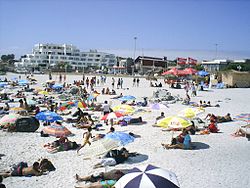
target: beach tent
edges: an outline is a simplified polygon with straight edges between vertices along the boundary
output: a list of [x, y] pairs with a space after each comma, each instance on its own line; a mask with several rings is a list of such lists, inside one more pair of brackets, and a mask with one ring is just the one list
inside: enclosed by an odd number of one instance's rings
[[34, 132], [38, 129], [40, 124], [38, 120], [36, 118], [29, 116], [21, 116], [17, 114], [8, 114], [10, 115], [6, 115], [0, 119], [0, 124], [1, 126], [5, 126], [9, 124], [9, 126], [13, 126], [13, 129], [11, 130], [18, 132]]
[[140, 167], [136, 167], [130, 170], [127, 174], [123, 176], [116, 182], [115, 187], [116, 188], [179, 188], [179, 183], [177, 179], [176, 174], [168, 170], [163, 169], [149, 164], [149, 165], [144, 166]]
[[16, 131], [17, 132], [34, 132], [39, 128], [40, 124], [38, 120], [34, 117], [24, 116], [25, 117], [21, 117], [17, 119], [15, 123]]

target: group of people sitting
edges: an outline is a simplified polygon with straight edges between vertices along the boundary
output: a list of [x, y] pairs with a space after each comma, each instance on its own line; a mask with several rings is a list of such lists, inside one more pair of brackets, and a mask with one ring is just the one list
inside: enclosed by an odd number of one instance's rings
[[51, 143], [48, 143], [43, 146], [45, 147], [48, 152], [53, 153], [64, 151], [72, 150], [76, 149], [80, 147], [80, 145], [79, 145], [75, 142], [70, 141], [67, 137], [60, 137], [59, 139]]
[[27, 166], [29, 165], [25, 162], [21, 162], [16, 165], [14, 165], [12, 169], [8, 171], [0, 173], [0, 176], [4, 177], [4, 178], [12, 176], [40, 176], [44, 174], [46, 174], [46, 172], [53, 171], [56, 169], [52, 163], [52, 162], [47, 159], [42, 159], [39, 161], [34, 162], [32, 166]]

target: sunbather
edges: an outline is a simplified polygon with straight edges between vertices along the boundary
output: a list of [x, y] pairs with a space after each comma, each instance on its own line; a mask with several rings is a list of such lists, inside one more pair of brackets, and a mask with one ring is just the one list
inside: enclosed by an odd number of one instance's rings
[[[27, 166], [29, 165], [25, 162], [21, 162], [15, 166], [14, 167], [12, 171], [8, 171], [6, 172], [0, 173], [0, 175], [6, 178], [6, 177], [15, 176], [39, 176], [44, 174], [44, 172], [49, 171], [55, 170], [55, 169], [51, 162], [47, 160], [48, 161], [43, 160], [39, 163], [40, 162], [34, 162], [32, 166]], [[49, 162], [53, 167], [53, 168], [48, 169], [47, 166]]]
[[[240, 137], [240, 136], [250, 138], [250, 124], [249, 124], [245, 126], [240, 126], [242, 127], [238, 129], [233, 135], [233, 136]], [[244, 129], [245, 127], [245, 131]]]
[[183, 142], [182, 144], [179, 139], [178, 137], [178, 139], [179, 141], [175, 143], [172, 142], [171, 144], [162, 144], [163, 147], [167, 149], [191, 149], [191, 138], [186, 129], [184, 129], [180, 138], [184, 137]]

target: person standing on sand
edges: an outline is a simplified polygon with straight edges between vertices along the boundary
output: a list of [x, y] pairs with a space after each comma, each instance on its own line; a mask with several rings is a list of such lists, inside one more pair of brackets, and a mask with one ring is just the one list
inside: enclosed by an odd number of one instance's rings
[[59, 83], [63, 82], [62, 81], [62, 74], [60, 72], [59, 77]]
[[123, 87], [123, 77], [122, 79], [121, 77], [120, 82], [121, 90]]
[[137, 81], [137, 87], [139, 87], [139, 85], [140, 79], [138, 77], [136, 83]]
[[81, 149], [87, 144], [91, 145], [90, 141], [89, 140], [91, 137], [92, 139], [92, 132], [91, 134], [92, 129], [93, 128], [89, 127], [87, 133], [86, 131], [83, 135], [84, 140], [83, 138], [83, 145], [82, 145], [78, 148], [77, 153], [79, 153], [80, 149]]
[[135, 87], [136, 82], [136, 78], [134, 78], [133, 81], [133, 87]]

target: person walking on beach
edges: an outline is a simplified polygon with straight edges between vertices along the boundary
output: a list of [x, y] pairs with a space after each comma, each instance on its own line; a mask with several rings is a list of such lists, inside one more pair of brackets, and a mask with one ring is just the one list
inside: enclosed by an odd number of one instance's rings
[[121, 90], [123, 87], [123, 79], [121, 77], [120, 82]]
[[117, 87], [118, 90], [120, 86], [121, 81], [120, 83], [120, 78], [118, 78]]
[[83, 144], [78, 148], [77, 153], [79, 153], [80, 149], [81, 149], [87, 144], [91, 145], [91, 141], [90, 143], [89, 139], [92, 138], [92, 132], [91, 134], [92, 129], [93, 128], [89, 127], [87, 133], [86, 131], [83, 135]]
[[139, 84], [140, 80], [141, 79], [137, 78], [137, 87], [139, 87]]
[[136, 78], [134, 78], [133, 81], [133, 87], [135, 87], [136, 82]]
[[64, 74], [64, 82], [66, 82], [66, 74]]
[[115, 81], [114, 77], [113, 79], [112, 77], [112, 87], [114, 90]]
[[63, 82], [62, 81], [62, 74], [60, 72], [59, 77], [59, 83]]

